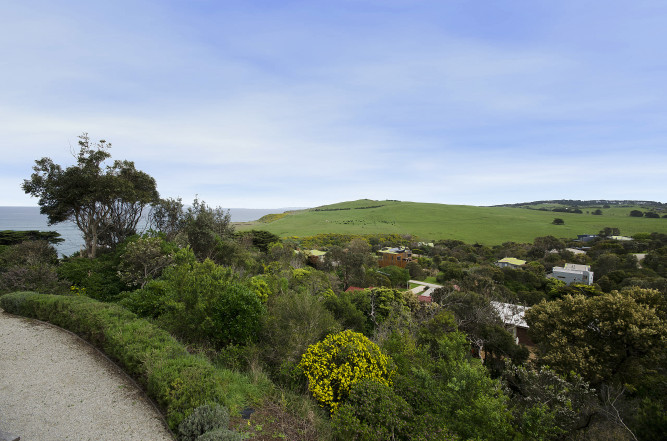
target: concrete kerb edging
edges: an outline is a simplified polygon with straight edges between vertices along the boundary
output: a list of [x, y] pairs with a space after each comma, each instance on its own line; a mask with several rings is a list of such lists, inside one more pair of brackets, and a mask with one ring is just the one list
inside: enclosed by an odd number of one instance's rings
[[[119, 365], [101, 350], [80, 336], [73, 332], [55, 325], [49, 322], [42, 321], [38, 319], [12, 314], [5, 311], [4, 309], [0, 308], [0, 311], [12, 317], [36, 322], [65, 332], [73, 336], [90, 348], [91, 348], [110, 363], [117, 367], [119, 372], [131, 383], [138, 389], [151, 405], [159, 416], [164, 426], [172, 436], [176, 440], [176, 436], [169, 426], [163, 413], [159, 408], [156, 403], [133, 378]], [[15, 438], [9, 438], [10, 434], [7, 434], [7, 439], [2, 437], [6, 434], [0, 430], [0, 441], [16, 441], [20, 440], [20, 436]]]

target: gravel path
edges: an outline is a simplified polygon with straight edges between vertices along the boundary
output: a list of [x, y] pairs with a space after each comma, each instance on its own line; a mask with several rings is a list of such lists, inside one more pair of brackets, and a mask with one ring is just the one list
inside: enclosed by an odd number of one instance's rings
[[0, 309], [0, 431], [8, 432], [21, 437], [21, 441], [108, 440], [174, 441], [159, 414], [142, 392], [119, 368], [81, 339], [61, 329], [36, 321], [10, 315]]

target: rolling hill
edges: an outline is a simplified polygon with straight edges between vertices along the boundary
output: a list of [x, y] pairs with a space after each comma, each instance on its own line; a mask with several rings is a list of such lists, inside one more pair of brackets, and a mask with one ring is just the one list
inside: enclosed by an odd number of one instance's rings
[[[283, 237], [295, 236], [302, 237], [323, 233], [362, 234], [390, 233], [395, 234], [410, 234], [426, 241], [442, 239], [458, 239], [469, 243], [498, 244], [509, 241], [520, 242], [531, 242], [535, 237], [551, 235], [561, 238], [576, 238], [577, 234], [596, 234], [605, 227], [618, 227], [623, 235], [631, 235], [642, 232], [654, 232], [667, 233], [667, 218], [657, 218], [629, 217], [632, 209], [647, 210], [644, 206], [625, 205], [602, 209], [602, 215], [591, 215], [597, 206], [578, 206], [582, 214], [562, 212], [544, 211], [532, 208], [501, 206], [487, 207], [394, 201], [390, 200], [380, 201], [362, 199], [287, 213], [283, 216], [275, 216], [257, 221], [237, 224], [237, 230], [263, 229]], [[554, 218], [564, 219], [564, 225], [552, 225]]]

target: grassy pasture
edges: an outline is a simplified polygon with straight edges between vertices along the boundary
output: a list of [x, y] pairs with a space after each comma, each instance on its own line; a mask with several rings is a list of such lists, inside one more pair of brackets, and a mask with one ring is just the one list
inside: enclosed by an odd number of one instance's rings
[[[536, 237], [550, 235], [561, 238], [576, 238], [577, 234], [596, 234], [605, 227], [618, 227], [624, 236], [642, 232], [654, 232], [667, 233], [667, 219], [634, 218], [628, 215], [632, 209], [647, 210], [642, 207], [616, 207], [602, 210], [604, 215], [590, 215], [595, 208], [582, 207], [582, 214], [552, 212], [510, 207], [486, 207], [391, 201], [364, 200], [339, 203], [293, 213], [272, 222], [264, 223], [255, 222], [238, 225], [238, 230], [263, 229], [283, 237], [296, 236], [300, 237], [326, 233], [357, 234], [389, 233], [414, 235], [423, 240], [456, 239], [471, 243], [480, 243], [490, 245], [511, 241], [518, 242], [531, 242]], [[552, 225], [553, 218], [564, 219], [565, 225]]]

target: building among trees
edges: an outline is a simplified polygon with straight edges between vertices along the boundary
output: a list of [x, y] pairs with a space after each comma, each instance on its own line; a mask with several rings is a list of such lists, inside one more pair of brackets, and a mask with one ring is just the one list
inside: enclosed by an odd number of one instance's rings
[[380, 255], [378, 262], [379, 267], [393, 266], [397, 266], [401, 268], [405, 268], [408, 263], [412, 261], [412, 252], [409, 248], [405, 247], [401, 247], [393, 248], [386, 247], [379, 251]]
[[551, 277], [562, 281], [569, 285], [573, 283], [592, 285], [594, 273], [590, 270], [590, 266], [577, 264], [566, 263], [563, 267], [553, 267], [553, 269]]
[[506, 257], [496, 262], [495, 265], [501, 268], [507, 267], [515, 269], [517, 269], [526, 264], [526, 260], [521, 260], [516, 258]]

